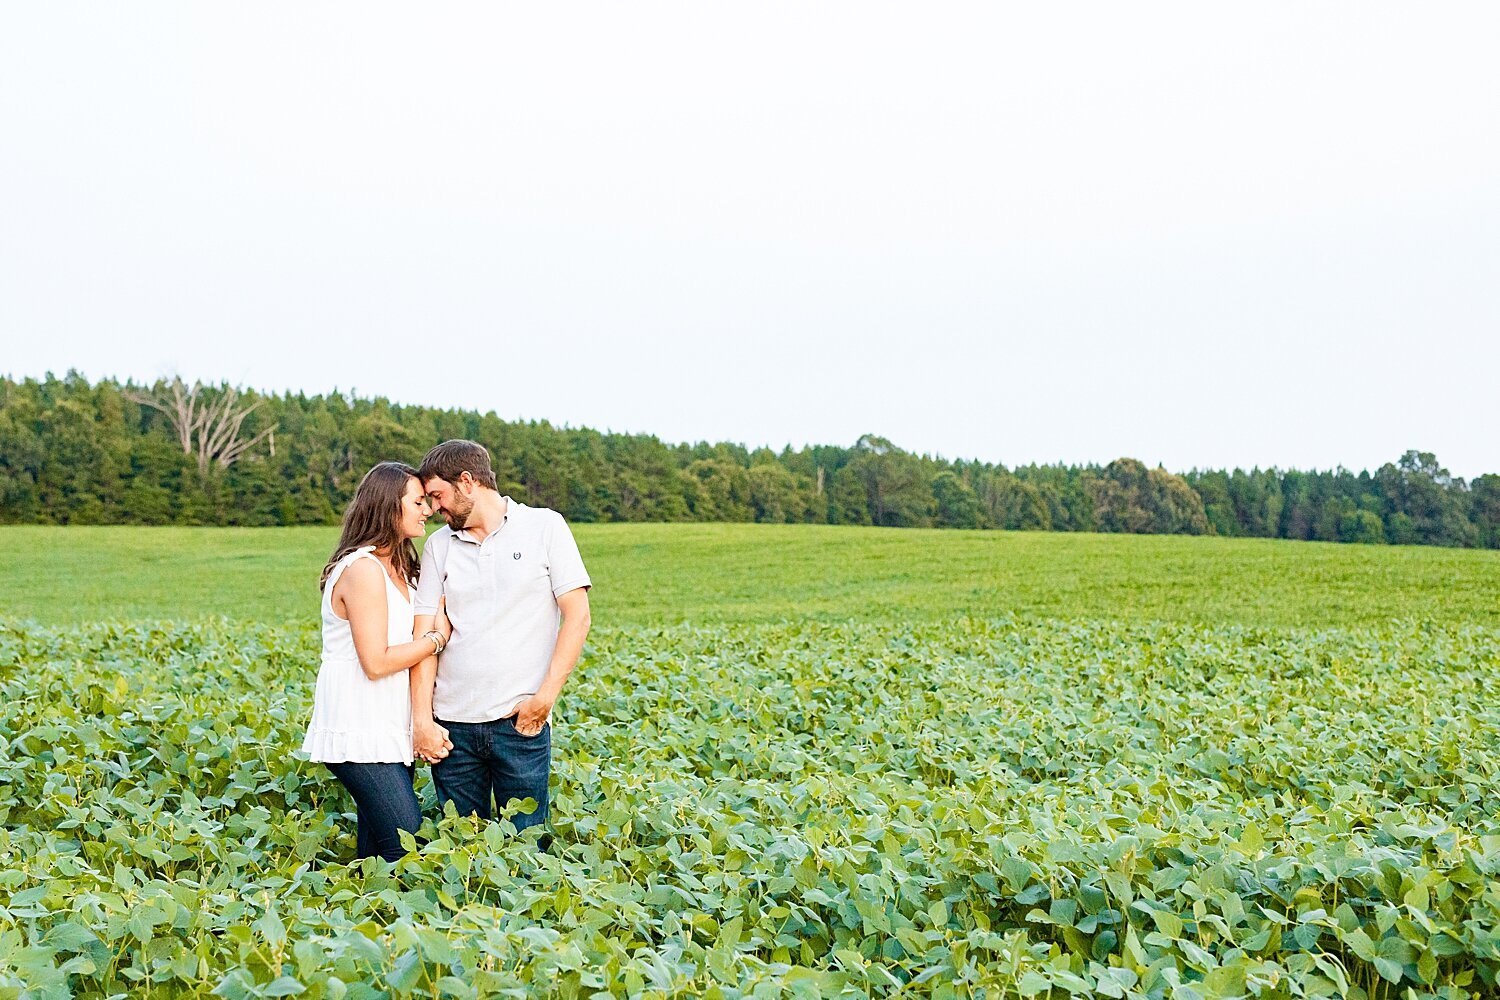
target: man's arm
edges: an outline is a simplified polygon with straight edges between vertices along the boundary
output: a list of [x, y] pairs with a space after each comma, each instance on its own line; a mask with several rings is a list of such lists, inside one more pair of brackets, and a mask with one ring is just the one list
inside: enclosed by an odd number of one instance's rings
[[[517, 732], [524, 736], [534, 736], [539, 734], [563, 687], [574, 669], [581, 654], [591, 623], [587, 587], [580, 587], [556, 597], [562, 618], [557, 641], [545, 678], [538, 692], [521, 703], [517, 709], [515, 725]], [[421, 668], [414, 668], [411, 675], [415, 678]]]
[[[413, 723], [413, 748], [415, 756], [430, 763], [443, 759], [452, 745], [446, 730], [434, 722], [432, 704], [437, 666], [437, 656], [429, 656], [414, 666], [408, 674]], [[443, 586], [447, 536], [433, 535], [424, 549], [421, 569], [414, 601], [414, 634], [420, 634], [433, 627], [437, 615], [444, 613]]]
[[[407, 677], [411, 685], [411, 751], [427, 763], [436, 763], [448, 756], [453, 744], [449, 740], [449, 731], [432, 721], [432, 689], [438, 680], [438, 657], [428, 657], [412, 669]], [[453, 534], [445, 528], [438, 528], [437, 534], [431, 535], [422, 550], [422, 571], [417, 578], [417, 593], [411, 602], [414, 611], [413, 630], [418, 636], [431, 628], [438, 615], [445, 615], [443, 584]]]
[[[452, 745], [447, 730], [434, 721], [432, 704], [438, 661], [436, 656], [428, 656], [410, 670], [409, 680], [413, 725], [413, 749], [416, 756], [430, 763], [443, 759]], [[414, 620], [414, 630], [425, 631], [433, 627], [434, 615], [417, 615]]]

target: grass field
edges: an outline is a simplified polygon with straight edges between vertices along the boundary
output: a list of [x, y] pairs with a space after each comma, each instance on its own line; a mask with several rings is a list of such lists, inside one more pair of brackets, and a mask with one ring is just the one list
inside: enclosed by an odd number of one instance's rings
[[[1276, 625], [1361, 625], [1408, 617], [1500, 626], [1500, 552], [1184, 537], [870, 529], [811, 526], [715, 525], [584, 525], [574, 529], [596, 585], [592, 598], [596, 622], [631, 625], [682, 622], [917, 621], [1013, 615]], [[267, 623], [308, 622], [317, 614], [316, 576], [338, 535], [330, 528], [261, 529], [0, 527], [0, 584], [5, 585], [4, 615], [50, 623], [77, 623], [107, 618], [188, 620], [214, 615]]]
[[318, 666], [315, 575], [335, 535], [330, 529], [6, 529], [0, 585], [0, 997], [678, 997], [866, 997], [1000, 998], [1470, 1000], [1500, 996], [1500, 567], [1496, 553], [1203, 539], [746, 526], [577, 526], [595, 582], [595, 632], [557, 711], [549, 852], [507, 826], [439, 815], [425, 769], [417, 777], [428, 820], [413, 852], [396, 865], [354, 861], [353, 804], [324, 770], [297, 757]]

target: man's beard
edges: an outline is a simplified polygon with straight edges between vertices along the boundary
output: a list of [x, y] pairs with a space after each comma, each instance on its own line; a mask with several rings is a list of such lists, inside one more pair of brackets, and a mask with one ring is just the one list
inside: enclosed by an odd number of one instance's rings
[[[468, 515], [473, 511], [473, 504], [471, 500], [462, 510], [451, 507], [445, 508], [443, 512], [445, 516], [450, 529], [455, 531], [463, 529], [466, 524]], [[454, 504], [460, 503], [459, 498], [455, 497]]]

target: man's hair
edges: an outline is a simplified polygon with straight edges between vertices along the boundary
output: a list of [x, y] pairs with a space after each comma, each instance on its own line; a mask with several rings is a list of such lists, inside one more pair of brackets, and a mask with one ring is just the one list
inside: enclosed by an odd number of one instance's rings
[[477, 442], [461, 439], [456, 439], [444, 442], [432, 448], [423, 459], [417, 474], [424, 484], [431, 478], [439, 478], [451, 483], [456, 483], [464, 472], [468, 472], [474, 481], [492, 490], [497, 489], [496, 480], [492, 467], [488, 450]]

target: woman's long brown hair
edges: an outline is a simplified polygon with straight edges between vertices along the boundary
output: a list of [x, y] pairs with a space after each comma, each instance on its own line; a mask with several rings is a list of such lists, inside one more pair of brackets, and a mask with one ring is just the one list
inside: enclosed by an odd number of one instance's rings
[[382, 462], [371, 468], [361, 480], [343, 518], [341, 537], [320, 577], [320, 591], [324, 588], [334, 566], [346, 555], [361, 547], [373, 546], [378, 550], [389, 549], [394, 570], [409, 583], [414, 583], [418, 577], [420, 560], [412, 540], [403, 536], [399, 527], [402, 516], [402, 505], [408, 484], [416, 478], [416, 469], [400, 462]]

